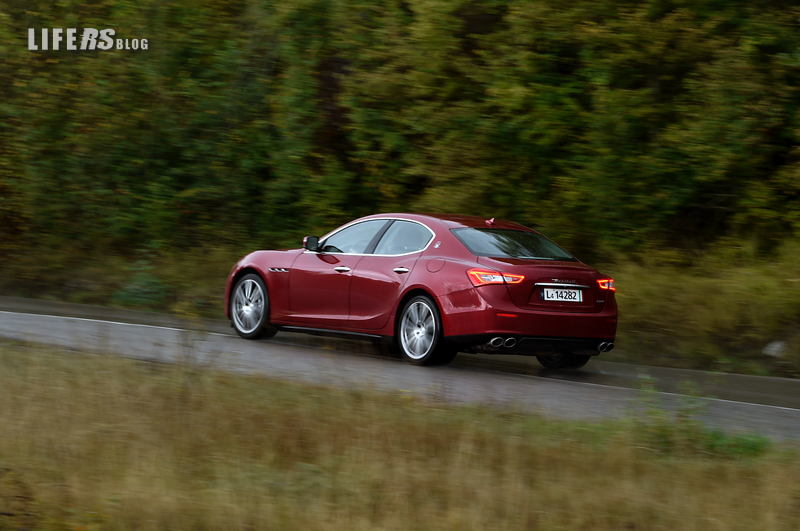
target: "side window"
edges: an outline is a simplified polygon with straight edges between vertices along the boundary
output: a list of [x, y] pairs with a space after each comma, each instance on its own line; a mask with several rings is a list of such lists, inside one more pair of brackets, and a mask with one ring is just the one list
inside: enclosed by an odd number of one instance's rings
[[421, 250], [426, 246], [433, 236], [427, 228], [417, 223], [398, 220], [393, 223], [383, 236], [375, 249], [374, 254], [385, 255], [393, 255], [409, 253]]
[[364, 253], [369, 244], [378, 232], [387, 222], [386, 220], [368, 220], [348, 227], [334, 234], [326, 239], [323, 243], [322, 248], [322, 252], [335, 253], [346, 253], [357, 254]]

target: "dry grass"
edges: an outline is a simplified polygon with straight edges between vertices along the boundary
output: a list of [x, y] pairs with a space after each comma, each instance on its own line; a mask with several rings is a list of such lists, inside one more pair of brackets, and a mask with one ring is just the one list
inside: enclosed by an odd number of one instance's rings
[[[642, 363], [761, 374], [800, 377], [800, 265], [800, 244], [788, 243], [767, 258], [761, 257], [750, 247], [739, 245], [723, 246], [696, 257], [662, 251], [647, 252], [643, 263], [621, 261], [617, 266], [607, 268], [617, 278], [620, 313], [620, 327], [615, 357]], [[772, 342], [782, 342], [781, 357], [771, 357], [761, 352]]]
[[150, 364], [109, 357], [72, 354], [17, 344], [0, 345], [0, 528], [109, 529], [679, 529], [800, 529], [800, 460], [795, 450], [759, 448], [752, 456], [708, 452], [706, 444], [688, 444], [665, 451], [638, 432], [648, 428], [637, 423], [595, 425], [550, 421], [526, 414], [431, 404], [400, 396], [309, 387], [193, 367]]

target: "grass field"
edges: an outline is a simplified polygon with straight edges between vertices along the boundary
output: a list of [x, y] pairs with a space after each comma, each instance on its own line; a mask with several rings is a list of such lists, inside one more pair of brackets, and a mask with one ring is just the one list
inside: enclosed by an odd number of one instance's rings
[[424, 402], [409, 397], [288, 384], [260, 377], [228, 374], [191, 365], [162, 365], [4, 342], [0, 348], [0, 529], [568, 529], [760, 530], [800, 528], [800, 456], [796, 449], [775, 446], [758, 437], [735, 437], [706, 431], [691, 421], [656, 411], [624, 422], [600, 424], [553, 421], [528, 414]]

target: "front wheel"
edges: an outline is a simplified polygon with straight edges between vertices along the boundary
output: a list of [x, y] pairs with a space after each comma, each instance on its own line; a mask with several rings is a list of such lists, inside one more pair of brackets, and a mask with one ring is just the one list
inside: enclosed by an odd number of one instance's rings
[[230, 302], [230, 311], [233, 327], [240, 336], [249, 339], [254, 339], [260, 337], [270, 337], [276, 334], [276, 329], [269, 326], [269, 301], [267, 291], [263, 281], [257, 274], [250, 273], [244, 276], [238, 280], [231, 293]]
[[537, 359], [543, 367], [550, 369], [576, 369], [582, 367], [588, 362], [592, 355], [584, 355], [567, 352], [556, 352], [558, 353], [543, 355], [537, 355]]
[[397, 325], [395, 340], [401, 357], [412, 364], [422, 365], [445, 364], [453, 360], [457, 352], [455, 348], [443, 342], [443, 333], [440, 315], [434, 302], [428, 296], [416, 296], [408, 301], [402, 309]]

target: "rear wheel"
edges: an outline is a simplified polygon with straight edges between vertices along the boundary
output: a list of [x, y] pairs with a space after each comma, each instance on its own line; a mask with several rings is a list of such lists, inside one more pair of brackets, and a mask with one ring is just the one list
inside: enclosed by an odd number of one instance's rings
[[434, 302], [428, 296], [416, 296], [408, 301], [403, 308], [397, 323], [395, 338], [397, 348], [402, 358], [411, 363], [421, 365], [446, 364], [453, 360], [457, 352], [455, 348], [445, 343], [442, 338], [443, 334], [440, 315]]
[[576, 369], [582, 367], [588, 362], [592, 355], [584, 355], [567, 352], [558, 352], [553, 354], [541, 355], [537, 355], [537, 359], [543, 367], [550, 369]]
[[271, 337], [278, 331], [269, 325], [269, 301], [267, 291], [263, 281], [257, 274], [250, 273], [240, 278], [235, 285], [229, 300], [232, 323], [237, 333], [242, 337], [249, 339], [254, 339], [260, 337]]

